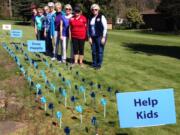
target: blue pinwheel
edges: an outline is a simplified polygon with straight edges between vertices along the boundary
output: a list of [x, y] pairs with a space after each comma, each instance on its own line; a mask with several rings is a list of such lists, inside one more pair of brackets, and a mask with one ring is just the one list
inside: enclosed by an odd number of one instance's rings
[[101, 104], [104, 108], [104, 119], [106, 116], [106, 110], [107, 100], [103, 98], [102, 98], [100, 102], [101, 102]]
[[67, 104], [67, 94], [65, 89], [63, 89], [61, 95], [62, 93], [62, 97], [63, 96], [65, 101], [64, 102], [66, 108]]
[[82, 106], [76, 106], [75, 109], [79, 114], [80, 112], [80, 117], [81, 123], [82, 125], [82, 114], [83, 110]]
[[29, 85], [31, 85], [32, 79], [29, 75], [29, 77], [27, 79], [29, 83]]
[[44, 109], [46, 113], [47, 108], [46, 110], [47, 106], [46, 108], [47, 104], [46, 106], [47, 101], [45, 97], [43, 95], [43, 98], [42, 96], [40, 100], [43, 105], [44, 103]]
[[63, 97], [66, 97], [67, 95], [66, 91], [67, 90], [63, 89], [61, 94], [62, 94]]
[[43, 97], [45, 96], [41, 97], [40, 101], [41, 99], [41, 103], [45, 104], [47, 101], [45, 97]]
[[64, 130], [64, 131], [66, 135], [70, 135], [70, 128], [69, 127], [65, 127]]
[[62, 112], [58, 112], [60, 111], [56, 112], [56, 116], [59, 121], [59, 125], [61, 129], [62, 126]]
[[71, 87], [71, 81], [70, 80], [66, 80], [66, 85], [69, 87]]
[[91, 120], [92, 125], [94, 125], [95, 127], [96, 123], [96, 117], [94, 115]]
[[38, 82], [38, 84], [36, 84], [36, 97], [38, 97], [38, 93], [41, 88], [41, 86]]
[[59, 112], [59, 110], [56, 114], [57, 119], [61, 119], [62, 117], [62, 112]]
[[79, 89], [80, 92], [84, 94], [84, 102], [86, 102], [86, 90], [84, 86], [80, 86]]
[[38, 69], [38, 65], [35, 61], [34, 63], [34, 68], [37, 69]]
[[82, 113], [83, 111], [82, 106], [76, 106], [75, 109], [78, 113]]
[[51, 91], [52, 90], [53, 90], [55, 94], [56, 89], [55, 85], [51, 83], [50, 84]]
[[52, 111], [52, 115], [51, 116], [53, 117], [54, 105], [53, 103], [49, 103], [48, 108]]

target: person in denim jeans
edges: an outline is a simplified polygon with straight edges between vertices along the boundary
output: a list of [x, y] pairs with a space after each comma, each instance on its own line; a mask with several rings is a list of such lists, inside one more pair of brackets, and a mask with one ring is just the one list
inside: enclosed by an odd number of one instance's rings
[[43, 24], [44, 26], [44, 35], [46, 43], [46, 54], [51, 56], [53, 52], [53, 49], [51, 36], [50, 29], [51, 21], [51, 17], [50, 10], [48, 6], [45, 6], [44, 9], [45, 12], [44, 17], [45, 15]]
[[90, 18], [88, 30], [89, 34], [89, 41], [91, 45], [92, 53], [92, 67], [94, 67], [96, 69], [100, 69], [102, 65], [103, 62], [104, 48], [106, 42], [107, 34], [107, 21], [104, 15], [103, 15], [99, 13], [100, 9], [99, 5], [97, 4], [93, 4], [91, 7], [92, 17]]

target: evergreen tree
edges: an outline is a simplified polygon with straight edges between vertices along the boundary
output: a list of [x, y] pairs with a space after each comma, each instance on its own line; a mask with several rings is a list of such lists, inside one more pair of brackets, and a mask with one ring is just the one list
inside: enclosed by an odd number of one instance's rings
[[29, 20], [30, 20], [31, 16], [31, 11], [30, 7], [32, 2], [31, 0], [25, 0], [27, 1], [23, 0], [13, 0], [12, 2], [13, 10], [12, 8], [14, 16], [17, 17], [21, 17], [24, 21]]

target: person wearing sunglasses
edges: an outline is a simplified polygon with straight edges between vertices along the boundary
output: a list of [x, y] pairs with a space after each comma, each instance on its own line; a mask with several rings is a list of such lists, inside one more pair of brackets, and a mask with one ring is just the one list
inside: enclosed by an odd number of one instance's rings
[[54, 24], [55, 22], [55, 27], [54, 40], [55, 44], [54, 49], [54, 56], [51, 60], [53, 61], [57, 59], [59, 47], [60, 41], [60, 25], [62, 14], [62, 6], [60, 2], [56, 2], [58, 3], [55, 3], [55, 8], [56, 10]]
[[89, 35], [89, 41], [91, 45], [92, 53], [92, 64], [93, 68], [98, 69], [100, 69], [102, 65], [103, 60], [104, 48], [106, 42], [107, 34], [107, 21], [104, 15], [100, 14], [100, 8], [98, 4], [93, 4], [91, 7], [92, 17], [88, 20], [90, 20], [89, 23], [88, 31]]
[[84, 44], [86, 39], [87, 31], [87, 21], [86, 17], [82, 15], [82, 11], [80, 6], [75, 6], [74, 11], [74, 15], [70, 20], [70, 33], [72, 34], [70, 34], [72, 42], [73, 47], [74, 61], [74, 65], [77, 65], [78, 63], [78, 59], [79, 61], [79, 63], [82, 68], [83, 66], [84, 50]]
[[[70, 4], [66, 4], [68, 5], [65, 5], [65, 15], [61, 17], [60, 28], [60, 37], [62, 42], [61, 47], [61, 62], [64, 63], [66, 62], [66, 54], [68, 46], [69, 36], [69, 21], [71, 17], [72, 19], [72, 8]], [[71, 51], [72, 53], [72, 48]], [[71, 57], [72, 59], [72, 56]]]
[[38, 8], [37, 11], [37, 16], [35, 18], [35, 32], [37, 36], [37, 40], [44, 40], [44, 30], [43, 25], [44, 17], [43, 13], [44, 13], [42, 8]]

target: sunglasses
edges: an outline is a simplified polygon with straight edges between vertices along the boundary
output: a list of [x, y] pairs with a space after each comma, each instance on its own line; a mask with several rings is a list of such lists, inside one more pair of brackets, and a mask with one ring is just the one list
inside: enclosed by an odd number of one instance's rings
[[98, 9], [92, 9], [92, 11], [98, 11]]
[[73, 12], [77, 13], [80, 13], [80, 10], [76, 10]]
[[71, 11], [71, 9], [69, 8], [67, 8], [64, 10]]

